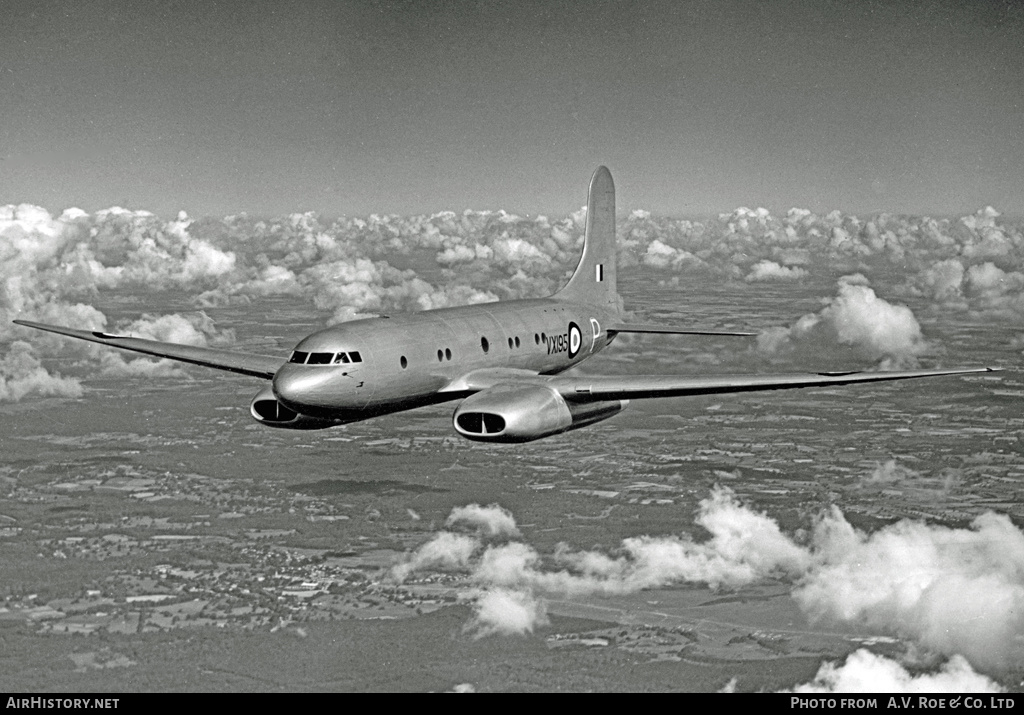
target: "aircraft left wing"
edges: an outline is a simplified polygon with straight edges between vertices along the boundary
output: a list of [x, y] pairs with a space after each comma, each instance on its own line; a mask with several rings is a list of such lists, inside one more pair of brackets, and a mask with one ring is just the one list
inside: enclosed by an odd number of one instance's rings
[[122, 349], [260, 378], [271, 379], [281, 365], [285, 363], [285, 358], [262, 355], [246, 354], [217, 349], [137, 338], [97, 331], [90, 331], [50, 325], [23, 320], [13, 320], [15, 324]]
[[560, 395], [568, 400], [579, 402], [701, 395], [832, 386], [859, 383], [898, 380], [949, 375], [997, 372], [997, 368], [976, 368], [867, 372], [816, 373], [697, 376], [556, 376], [530, 381], [546, 385], [558, 391]]

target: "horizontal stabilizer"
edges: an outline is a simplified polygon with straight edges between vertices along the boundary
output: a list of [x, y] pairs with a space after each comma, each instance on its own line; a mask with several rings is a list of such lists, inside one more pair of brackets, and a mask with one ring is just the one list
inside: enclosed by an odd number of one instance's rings
[[16, 324], [113, 347], [145, 354], [266, 379], [271, 379], [281, 365], [285, 363], [285, 358], [261, 355], [254, 355], [177, 343], [164, 342], [118, 335], [103, 332], [74, 329], [22, 320], [14, 320]]
[[607, 333], [637, 333], [660, 334], [698, 335], [719, 336], [741, 336], [748, 337], [756, 335], [756, 333], [744, 332], [717, 331], [685, 329], [652, 324], [635, 324], [617, 323], [607, 327]]

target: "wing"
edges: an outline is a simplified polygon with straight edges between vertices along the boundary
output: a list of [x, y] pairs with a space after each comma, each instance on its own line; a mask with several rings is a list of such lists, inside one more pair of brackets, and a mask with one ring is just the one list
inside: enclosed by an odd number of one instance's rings
[[16, 324], [122, 349], [260, 378], [271, 379], [277, 370], [284, 362], [283, 358], [261, 355], [251, 355], [216, 349], [116, 335], [104, 332], [81, 330], [15, 319]]
[[684, 329], [652, 324], [638, 324], [616, 323], [606, 327], [607, 333], [637, 333], [660, 334], [698, 335], [719, 336], [753, 336], [757, 333], [743, 332], [733, 332], [698, 330]]
[[557, 390], [564, 398], [578, 402], [700, 395], [818, 387], [952, 375], [995, 372], [999, 369], [983, 367], [979, 368], [869, 372], [745, 375], [689, 376], [555, 376], [536, 380]]

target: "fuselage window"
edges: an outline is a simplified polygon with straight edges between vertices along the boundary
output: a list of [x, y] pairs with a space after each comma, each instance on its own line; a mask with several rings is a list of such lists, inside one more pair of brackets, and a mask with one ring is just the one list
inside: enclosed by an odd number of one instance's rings
[[519, 348], [520, 346], [520, 339], [517, 335], [514, 339], [514, 343], [516, 348]]
[[400, 364], [403, 369], [406, 369], [408, 365], [408, 361], [406, 357], [401, 355], [400, 360]]
[[512, 349], [513, 347], [513, 340], [510, 336], [508, 339], [508, 343], [509, 349]]
[[333, 353], [314, 352], [310, 354], [306, 364], [317, 365], [331, 364], [334, 357]]
[[547, 342], [546, 334], [545, 333], [541, 333], [541, 341], [546, 344]]
[[540, 337], [539, 335], [535, 333], [535, 344], [540, 344]]
[[353, 351], [349, 353], [352, 362], [355, 363], [362, 362], [361, 354], [357, 351]]
[[347, 364], [350, 362], [349, 357], [346, 352], [341, 352], [337, 354], [334, 360], [334, 364]]
[[485, 354], [488, 353], [489, 349], [489, 343], [486, 337], [482, 337], [481, 340], [481, 345], [482, 349]]
[[452, 354], [450, 349], [446, 348], [445, 351], [445, 355], [447, 360], [451, 360]]
[[437, 354], [437, 358], [439, 362], [443, 361], [444, 357], [444, 352], [440, 349], [438, 349]]
[[307, 352], [298, 351], [294, 351], [289, 361], [291, 363], [300, 364], [304, 364], [308, 356]]

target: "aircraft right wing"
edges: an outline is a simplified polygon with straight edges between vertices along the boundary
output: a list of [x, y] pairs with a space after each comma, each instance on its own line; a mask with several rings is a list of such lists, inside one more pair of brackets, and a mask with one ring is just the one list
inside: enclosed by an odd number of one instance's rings
[[854, 372], [791, 374], [692, 376], [559, 376], [530, 380], [553, 388], [568, 400], [579, 402], [701, 395], [844, 385], [859, 383], [898, 380], [949, 375], [997, 372], [998, 368], [974, 368], [869, 372]]
[[96, 331], [81, 330], [23, 320], [13, 320], [16, 324], [113, 347], [145, 354], [266, 379], [271, 379], [287, 358], [238, 353], [229, 351], [183, 344], [157, 341]]

